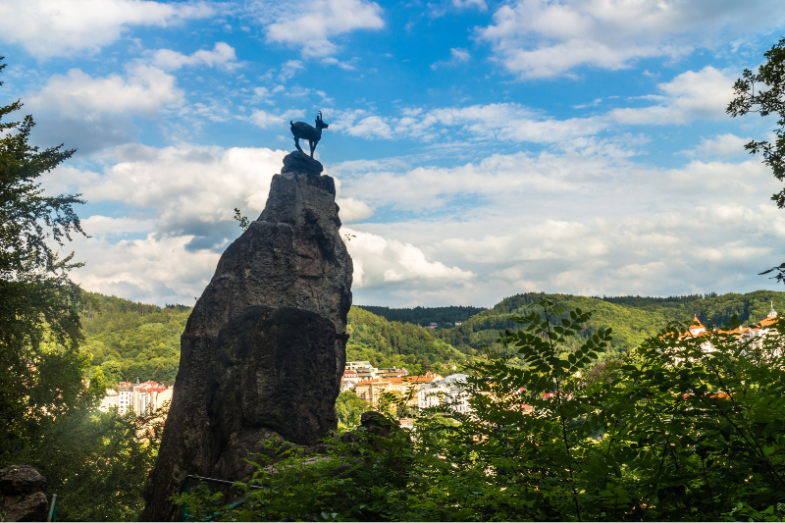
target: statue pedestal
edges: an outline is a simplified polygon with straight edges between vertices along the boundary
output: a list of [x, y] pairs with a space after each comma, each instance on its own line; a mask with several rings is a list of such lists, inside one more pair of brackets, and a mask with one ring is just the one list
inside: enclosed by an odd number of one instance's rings
[[320, 162], [299, 151], [294, 151], [286, 156], [283, 161], [283, 167], [281, 171], [281, 174], [289, 172], [298, 173], [303, 173], [319, 175], [322, 173], [324, 168]]

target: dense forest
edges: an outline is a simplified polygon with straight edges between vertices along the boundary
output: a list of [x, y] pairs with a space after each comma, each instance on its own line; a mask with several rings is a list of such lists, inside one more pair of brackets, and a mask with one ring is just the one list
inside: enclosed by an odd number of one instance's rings
[[[137, 303], [119, 298], [90, 293], [81, 314], [85, 337], [84, 349], [92, 355], [92, 365], [101, 369], [108, 383], [114, 386], [120, 381], [152, 380], [170, 384], [175, 380], [179, 363], [180, 338], [192, 308], [180, 305], [159, 306]], [[347, 358], [351, 360], [366, 360], [378, 367], [396, 367], [418, 372], [424, 369], [439, 371], [446, 366], [450, 368], [465, 363], [466, 356], [444, 341], [435, 337], [429, 330], [413, 324], [387, 320], [360, 308], [352, 307], [348, 316], [348, 330], [350, 337], [347, 347]]]
[[444, 341], [436, 338], [430, 331], [417, 325], [388, 320], [361, 308], [352, 307], [348, 317], [348, 330], [350, 337], [347, 346], [347, 360], [367, 360], [379, 368], [390, 367], [406, 368], [412, 372], [419, 372], [423, 370], [433, 370], [438, 372], [445, 367], [450, 368], [465, 363], [466, 356]]
[[[604, 358], [616, 358], [622, 353], [638, 347], [643, 341], [674, 321], [689, 322], [695, 314], [705, 325], [726, 323], [735, 314], [744, 325], [753, 324], [765, 318], [771, 307], [785, 312], [785, 292], [757, 291], [745, 294], [738, 293], [676, 296], [664, 298], [632, 296], [608, 297], [588, 297], [563, 294], [526, 293], [506, 298], [490, 309], [455, 307], [400, 309], [364, 306], [352, 307], [348, 316], [347, 359], [366, 360], [378, 367], [399, 367], [415, 372], [430, 370], [442, 373], [461, 365], [489, 348], [497, 351], [502, 348], [497, 342], [499, 331], [519, 327], [510, 317], [523, 314], [543, 298], [556, 300], [567, 308], [578, 307], [594, 314], [569, 351], [601, 328], [613, 328], [614, 337]], [[100, 368], [110, 385], [120, 381], [151, 380], [167, 383], [174, 381], [178, 369], [180, 337], [192, 308], [181, 305], [154, 306], [90, 293], [82, 315], [86, 341], [84, 347], [93, 356], [92, 365]], [[425, 324], [447, 317], [457, 319], [473, 310], [480, 312], [465, 319], [462, 325], [431, 331], [411, 322], [394, 321], [388, 318], [405, 317], [413, 311], [420, 315], [417, 321]]]
[[85, 338], [84, 349], [93, 356], [92, 364], [100, 368], [110, 385], [115, 385], [120, 381], [151, 380], [169, 384], [174, 382], [179, 364], [180, 338], [192, 308], [181, 305], [169, 305], [162, 307], [138, 303], [115, 297], [111, 297], [89, 292], [86, 306], [82, 311], [82, 322]]
[[614, 336], [609, 349], [603, 358], [616, 358], [623, 352], [637, 347], [645, 340], [674, 321], [689, 322], [695, 315], [706, 325], [727, 323], [735, 313], [743, 324], [747, 325], [756, 323], [765, 318], [773, 305], [775, 309], [785, 312], [785, 292], [761, 291], [744, 294], [739, 293], [676, 296], [664, 298], [632, 296], [594, 298], [564, 294], [526, 293], [506, 298], [490, 309], [480, 312], [456, 328], [436, 330], [435, 336], [443, 340], [466, 354], [475, 354], [484, 348], [501, 349], [497, 341], [499, 330], [516, 329], [518, 325], [509, 317], [523, 314], [543, 298], [555, 300], [567, 308], [580, 308], [594, 313], [585, 329], [574, 342], [575, 346], [602, 328], [613, 328]]
[[410, 323], [422, 326], [427, 326], [431, 323], [436, 323], [441, 327], [452, 325], [457, 321], [464, 321], [486, 309], [481, 307], [465, 306], [432, 307], [394, 308], [379, 306], [357, 305], [356, 307], [370, 312], [391, 321], [406, 323]]

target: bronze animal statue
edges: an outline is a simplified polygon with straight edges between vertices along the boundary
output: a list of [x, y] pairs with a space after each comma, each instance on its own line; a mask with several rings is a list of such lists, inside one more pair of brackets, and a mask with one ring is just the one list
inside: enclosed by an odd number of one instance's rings
[[319, 111], [315, 123], [315, 127], [303, 122], [295, 122], [290, 121], [291, 131], [294, 137], [295, 143], [297, 150], [304, 154], [304, 152], [301, 148], [299, 142], [301, 138], [309, 142], [311, 159], [313, 158], [313, 154], [316, 147], [321, 138], [322, 130], [328, 128], [328, 124], [323, 123], [321, 111]]

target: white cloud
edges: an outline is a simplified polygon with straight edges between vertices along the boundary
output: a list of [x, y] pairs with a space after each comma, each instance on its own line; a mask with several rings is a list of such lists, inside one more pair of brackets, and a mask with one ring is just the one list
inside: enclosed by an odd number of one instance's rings
[[305, 113], [301, 110], [287, 110], [280, 114], [276, 114], [258, 109], [254, 109], [249, 119], [250, 122], [261, 128], [267, 128], [277, 126], [287, 126], [290, 120], [290, 119], [303, 117]]
[[346, 244], [354, 263], [353, 287], [358, 288], [383, 286], [388, 284], [424, 280], [468, 280], [475, 276], [469, 271], [465, 271], [457, 267], [449, 267], [438, 261], [429, 261], [423, 251], [409, 243], [387, 240], [380, 236], [343, 227], [341, 233], [347, 240]]
[[211, 67], [220, 67], [229, 71], [233, 70], [240, 66], [235, 53], [235, 49], [223, 42], [217, 42], [212, 51], [204, 50], [197, 51], [190, 55], [185, 55], [178, 52], [167, 49], [161, 49], [150, 53], [152, 65], [165, 70], [176, 70], [186, 66], [205, 65]]
[[[344, 221], [363, 220], [341, 230], [355, 263], [355, 302], [386, 305], [491, 304], [512, 293], [538, 290], [593, 294], [647, 294], [740, 291], [770, 286], [757, 272], [782, 261], [785, 252], [776, 247], [785, 239], [785, 214], [766, 200], [779, 185], [760, 161], [727, 162], [694, 160], [679, 168], [661, 169], [636, 164], [621, 158], [581, 152], [496, 155], [455, 168], [412, 168], [397, 159], [329, 166], [338, 176], [340, 216]], [[198, 296], [213, 273], [219, 250], [240, 233], [232, 211], [235, 206], [252, 219], [264, 208], [272, 175], [280, 170], [284, 150], [183, 146], [158, 149], [140, 146], [115, 148], [101, 173], [61, 166], [43, 180], [51, 192], [82, 192], [90, 203], [118, 202], [112, 216], [96, 215], [84, 221], [91, 239], [80, 239], [71, 247], [89, 265], [76, 276], [88, 289], [162, 303]], [[370, 222], [371, 206], [379, 216], [394, 214], [403, 218], [385, 223]]]
[[337, 198], [336, 201], [340, 208], [339, 217], [343, 223], [350, 223], [362, 220], [373, 215], [373, 210], [365, 203], [354, 198]]
[[281, 81], [285, 81], [292, 78], [296, 74], [305, 68], [304, 64], [298, 60], [289, 60], [282, 65], [280, 71], [279, 77]]
[[192, 305], [194, 296], [199, 296], [215, 270], [220, 250], [242, 232], [233, 217], [235, 206], [251, 219], [255, 219], [265, 206], [272, 176], [280, 170], [285, 152], [267, 149], [185, 146], [158, 148], [135, 145], [116, 148], [101, 158], [107, 164], [102, 172], [80, 171], [72, 167], [60, 166], [43, 179], [48, 193], [81, 192], [90, 204], [113, 203], [114, 216], [94, 215], [83, 220], [84, 229], [93, 238], [79, 238], [66, 249], [76, 251], [79, 259], [87, 262], [87, 268], [74, 272], [74, 278], [87, 289], [163, 304], [176, 301]]
[[[364, 109], [346, 110], [325, 110], [326, 117], [332, 119], [330, 129], [366, 139], [393, 139], [408, 138], [430, 143], [458, 142], [462, 139], [549, 144], [568, 151], [585, 151], [612, 156], [630, 156], [636, 153], [631, 147], [640, 145], [645, 139], [623, 135], [600, 139], [595, 136], [618, 125], [661, 125], [684, 124], [700, 119], [717, 120], [726, 118], [725, 109], [733, 96], [731, 75], [709, 66], [699, 71], [687, 71], [678, 75], [671, 81], [658, 84], [659, 94], [637, 97], [629, 102], [651, 104], [646, 106], [613, 109], [607, 113], [580, 118], [556, 119], [532, 108], [511, 102], [459, 107], [426, 108], [412, 107], [402, 109], [399, 115], [382, 117]], [[603, 99], [596, 99], [593, 103], [578, 107], [597, 106]]]
[[440, 61], [435, 63], [430, 66], [434, 71], [440, 67], [454, 67], [462, 63], [466, 62], [470, 59], [470, 55], [468, 51], [464, 49], [458, 48], [451, 48], [451, 59], [447, 61]]
[[310, 2], [288, 4], [284, 9], [279, 5], [274, 9], [268, 9], [270, 3], [262, 3], [258, 10], [262, 23], [266, 25], [267, 41], [284, 44], [300, 48], [304, 57], [323, 57], [337, 53], [338, 46], [330, 39], [353, 31], [365, 29], [380, 29], [384, 27], [384, 22], [380, 16], [382, 11], [378, 4], [365, 0], [315, 0]]
[[[499, 155], [455, 168], [417, 168], [398, 171], [348, 170], [342, 175], [342, 195], [362, 198], [382, 214], [389, 209], [404, 211], [409, 218], [390, 223], [365, 222], [351, 227], [391, 242], [409, 243], [423, 251], [426, 257], [477, 275], [470, 280], [442, 283], [439, 292], [407, 280], [393, 285], [380, 270], [356, 295], [360, 303], [381, 303], [408, 306], [419, 304], [468, 303], [490, 305], [516, 292], [539, 291], [596, 294], [677, 294], [715, 291], [722, 292], [770, 288], [773, 284], [756, 273], [782, 261], [785, 252], [776, 247], [785, 237], [785, 214], [766, 201], [778, 184], [760, 161], [726, 162], [692, 161], [680, 168], [659, 169], [612, 157], [570, 153]], [[339, 165], [333, 170], [344, 173]]]
[[29, 97], [29, 103], [33, 108], [54, 111], [64, 116], [80, 119], [91, 118], [101, 114], [111, 114], [140, 113], [151, 115], [169, 106], [177, 106], [183, 104], [183, 92], [176, 87], [176, 82], [174, 77], [157, 68], [140, 64], [136, 64], [130, 67], [126, 77], [114, 74], [104, 77], [93, 77], [78, 69], [72, 69], [65, 75], [52, 75], [41, 91]]
[[727, 134], [719, 135], [713, 138], [702, 138], [700, 145], [691, 150], [685, 151], [682, 153], [691, 157], [734, 157], [746, 153], [744, 146], [751, 140], [748, 138], [742, 138], [728, 132]]
[[322, 59], [320, 63], [327, 66], [331, 65], [335, 65], [344, 70], [351, 71], [356, 69], [355, 66], [350, 63], [340, 61], [333, 57], [327, 57]]
[[696, 119], [726, 119], [725, 109], [733, 97], [733, 77], [709, 66], [697, 72], [688, 71], [678, 75], [670, 82], [658, 84], [658, 89], [664, 94], [645, 97], [662, 103], [648, 107], [616, 109], [608, 113], [611, 119], [624, 124], [656, 124], [661, 125], [684, 124]]
[[464, 9], [474, 7], [482, 11], [487, 10], [487, 6], [484, 0], [452, 0], [453, 6], [460, 9]]
[[[456, 141], [455, 134], [460, 133], [477, 139], [521, 142], [546, 143], [566, 142], [580, 137], [593, 135], [607, 128], [610, 122], [597, 117], [556, 120], [516, 103], [497, 103], [492, 104], [450, 108], [437, 108], [426, 110], [419, 108], [403, 109], [401, 116], [381, 118], [362, 109], [347, 111], [325, 110], [325, 115], [334, 119], [329, 128], [352, 135], [369, 138], [413, 138], [427, 142], [447, 140]], [[446, 135], [446, 128], [450, 128], [450, 135]]]
[[179, 303], [192, 306], [195, 302], [194, 297], [200, 296], [213, 274], [220, 256], [217, 252], [206, 250], [192, 251], [188, 247], [194, 236], [162, 236], [152, 233], [141, 239], [122, 240], [114, 243], [100, 237], [91, 239], [77, 238], [70, 247], [76, 250], [79, 258], [86, 261], [86, 267], [71, 272], [71, 278], [87, 290], [148, 303], [156, 303], [162, 306], [167, 303]]
[[511, 4], [502, 5], [493, 15], [493, 24], [479, 30], [479, 37], [492, 45], [497, 59], [510, 71], [522, 79], [550, 77], [567, 74], [576, 67], [590, 66], [613, 70], [627, 68], [637, 59], [662, 56], [676, 58], [689, 54], [697, 47], [711, 47], [742, 32], [778, 27], [785, 18], [785, 14], [776, 0], [752, 0], [745, 2], [730, 0], [703, 1], [699, 0], [519, 0]]
[[12, 0], [0, 2], [0, 40], [21, 45], [30, 53], [38, 58], [49, 58], [57, 56], [67, 56], [83, 50], [94, 52], [118, 39], [132, 25], [165, 27], [179, 24], [186, 20], [210, 17], [216, 11], [207, 3], [168, 3], [139, 0], [30, 0], [16, 1]]

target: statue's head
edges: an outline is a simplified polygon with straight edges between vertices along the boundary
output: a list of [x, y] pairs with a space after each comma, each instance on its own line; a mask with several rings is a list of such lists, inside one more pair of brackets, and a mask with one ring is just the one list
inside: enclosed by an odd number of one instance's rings
[[322, 118], [322, 114], [319, 110], [316, 120], [316, 128], [319, 129], [325, 129], [329, 127], [329, 125], [323, 122]]

